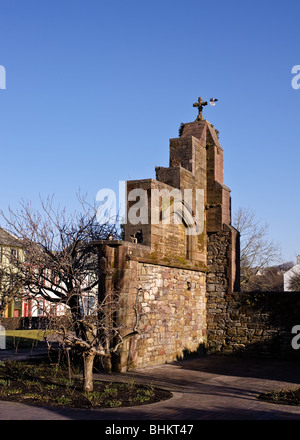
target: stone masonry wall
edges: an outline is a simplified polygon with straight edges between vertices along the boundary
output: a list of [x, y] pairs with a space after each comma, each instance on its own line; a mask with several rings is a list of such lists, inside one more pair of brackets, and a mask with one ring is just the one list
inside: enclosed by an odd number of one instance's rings
[[228, 263], [228, 254], [230, 233], [221, 231], [217, 233], [208, 233], [207, 244], [207, 264], [208, 270], [206, 283], [207, 295], [207, 331], [208, 337], [207, 342], [209, 351], [220, 351], [225, 344], [224, 331], [224, 316], [226, 313], [226, 301], [225, 297], [228, 289], [227, 271]]
[[296, 325], [300, 325], [300, 293], [274, 292], [260, 293], [237, 293], [226, 295], [220, 294], [220, 303], [216, 302], [216, 308], [210, 310], [210, 315], [208, 327], [208, 353], [234, 354], [280, 358], [299, 358], [300, 354], [298, 350], [293, 349], [291, 343], [294, 336], [291, 329]]
[[232, 293], [228, 285], [230, 279], [228, 275], [231, 244], [230, 230], [225, 230], [208, 234], [207, 259], [208, 264], [207, 283], [207, 354], [232, 354], [276, 357], [283, 358], [294, 358], [300, 356], [300, 350], [294, 350], [291, 345], [292, 338], [296, 335], [291, 333], [293, 327], [300, 324], [300, 293], [277, 292], [263, 293]]
[[140, 316], [139, 328], [141, 332], [128, 342], [127, 353], [123, 352], [121, 370], [149, 366], [173, 361], [182, 358], [189, 353], [196, 353], [206, 342], [206, 309], [205, 286], [205, 274], [199, 271], [142, 263], [138, 262], [136, 287], [140, 288], [138, 300]]

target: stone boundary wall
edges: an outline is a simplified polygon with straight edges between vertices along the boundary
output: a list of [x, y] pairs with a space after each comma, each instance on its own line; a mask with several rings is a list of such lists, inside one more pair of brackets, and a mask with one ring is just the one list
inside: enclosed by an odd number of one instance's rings
[[257, 356], [266, 356], [284, 358], [300, 358], [300, 351], [292, 348], [291, 341], [296, 334], [292, 334], [292, 328], [296, 325], [300, 325], [300, 292], [232, 293], [234, 285], [231, 281], [230, 264], [234, 243], [233, 231], [225, 227], [220, 231], [208, 233], [207, 248], [207, 317], [207, 354], [239, 354]]
[[292, 328], [296, 325], [300, 325], [300, 292], [289, 293], [285, 292], [251, 293], [235, 293], [227, 295], [221, 292], [215, 298], [215, 307], [211, 305], [207, 312], [208, 339], [207, 352], [211, 354], [238, 354], [278, 358], [300, 358], [300, 351], [292, 348], [291, 341], [296, 334], [292, 334]]
[[[121, 358], [121, 372], [129, 369], [157, 365], [181, 359], [187, 355], [196, 354], [206, 345], [206, 300], [205, 273], [198, 271], [138, 262], [130, 262], [134, 265], [135, 287], [139, 289], [138, 300], [140, 318], [139, 327], [140, 333], [129, 341], [127, 349], [123, 351]], [[133, 298], [135, 289], [131, 289]]]

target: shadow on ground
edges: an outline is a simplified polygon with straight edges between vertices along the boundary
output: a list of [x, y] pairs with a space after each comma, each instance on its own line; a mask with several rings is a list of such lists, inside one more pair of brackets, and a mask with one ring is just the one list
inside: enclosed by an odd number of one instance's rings
[[208, 372], [212, 374], [228, 376], [250, 377], [254, 378], [296, 383], [300, 385], [300, 360], [281, 360], [269, 358], [268, 359], [256, 358], [241, 358], [237, 356], [206, 356], [199, 359], [187, 360], [179, 361], [174, 364], [183, 369], [201, 372]]
[[221, 356], [204, 356], [200, 358], [180, 361], [155, 367], [147, 368], [122, 374], [95, 374], [95, 378], [106, 380], [124, 380], [133, 379], [137, 382], [148, 383], [170, 390], [173, 394], [173, 399], [157, 403], [135, 407], [97, 410], [46, 408], [39, 408], [22, 405], [15, 405], [9, 402], [0, 402], [0, 419], [4, 420], [8, 418], [16, 420], [22, 419], [35, 420], [102, 420], [106, 421], [131, 420], [152, 420], [273, 420], [300, 420], [300, 407], [284, 405], [278, 405], [258, 400], [256, 395], [275, 389], [300, 386], [300, 362], [269, 359], [255, 359]]

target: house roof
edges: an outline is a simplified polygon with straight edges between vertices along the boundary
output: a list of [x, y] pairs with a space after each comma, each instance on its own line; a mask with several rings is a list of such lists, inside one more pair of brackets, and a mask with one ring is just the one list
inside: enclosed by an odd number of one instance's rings
[[300, 264], [297, 264], [294, 266], [284, 274], [284, 277], [287, 278], [295, 274], [296, 274], [300, 273]]
[[11, 234], [6, 231], [2, 228], [0, 226], [0, 245], [10, 246], [19, 247], [21, 246], [21, 244], [20, 240], [15, 237]]

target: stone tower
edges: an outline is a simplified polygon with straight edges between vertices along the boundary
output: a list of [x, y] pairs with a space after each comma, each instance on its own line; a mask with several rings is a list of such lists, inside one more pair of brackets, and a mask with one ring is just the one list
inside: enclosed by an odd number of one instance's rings
[[102, 279], [101, 287], [103, 294], [112, 289], [121, 290], [125, 293], [126, 305], [120, 314], [124, 329], [131, 328], [138, 313], [138, 334], [124, 344], [115, 361], [115, 369], [122, 371], [134, 368], [170, 362], [214, 344], [210, 331], [215, 314], [210, 312], [223, 296], [239, 290], [239, 234], [231, 225], [231, 200], [230, 191], [223, 181], [223, 152], [217, 133], [208, 121], [197, 119], [181, 126], [180, 137], [170, 139], [169, 167], [156, 167], [156, 179], [135, 180], [127, 182], [127, 218], [124, 241], [108, 240], [99, 243]]

